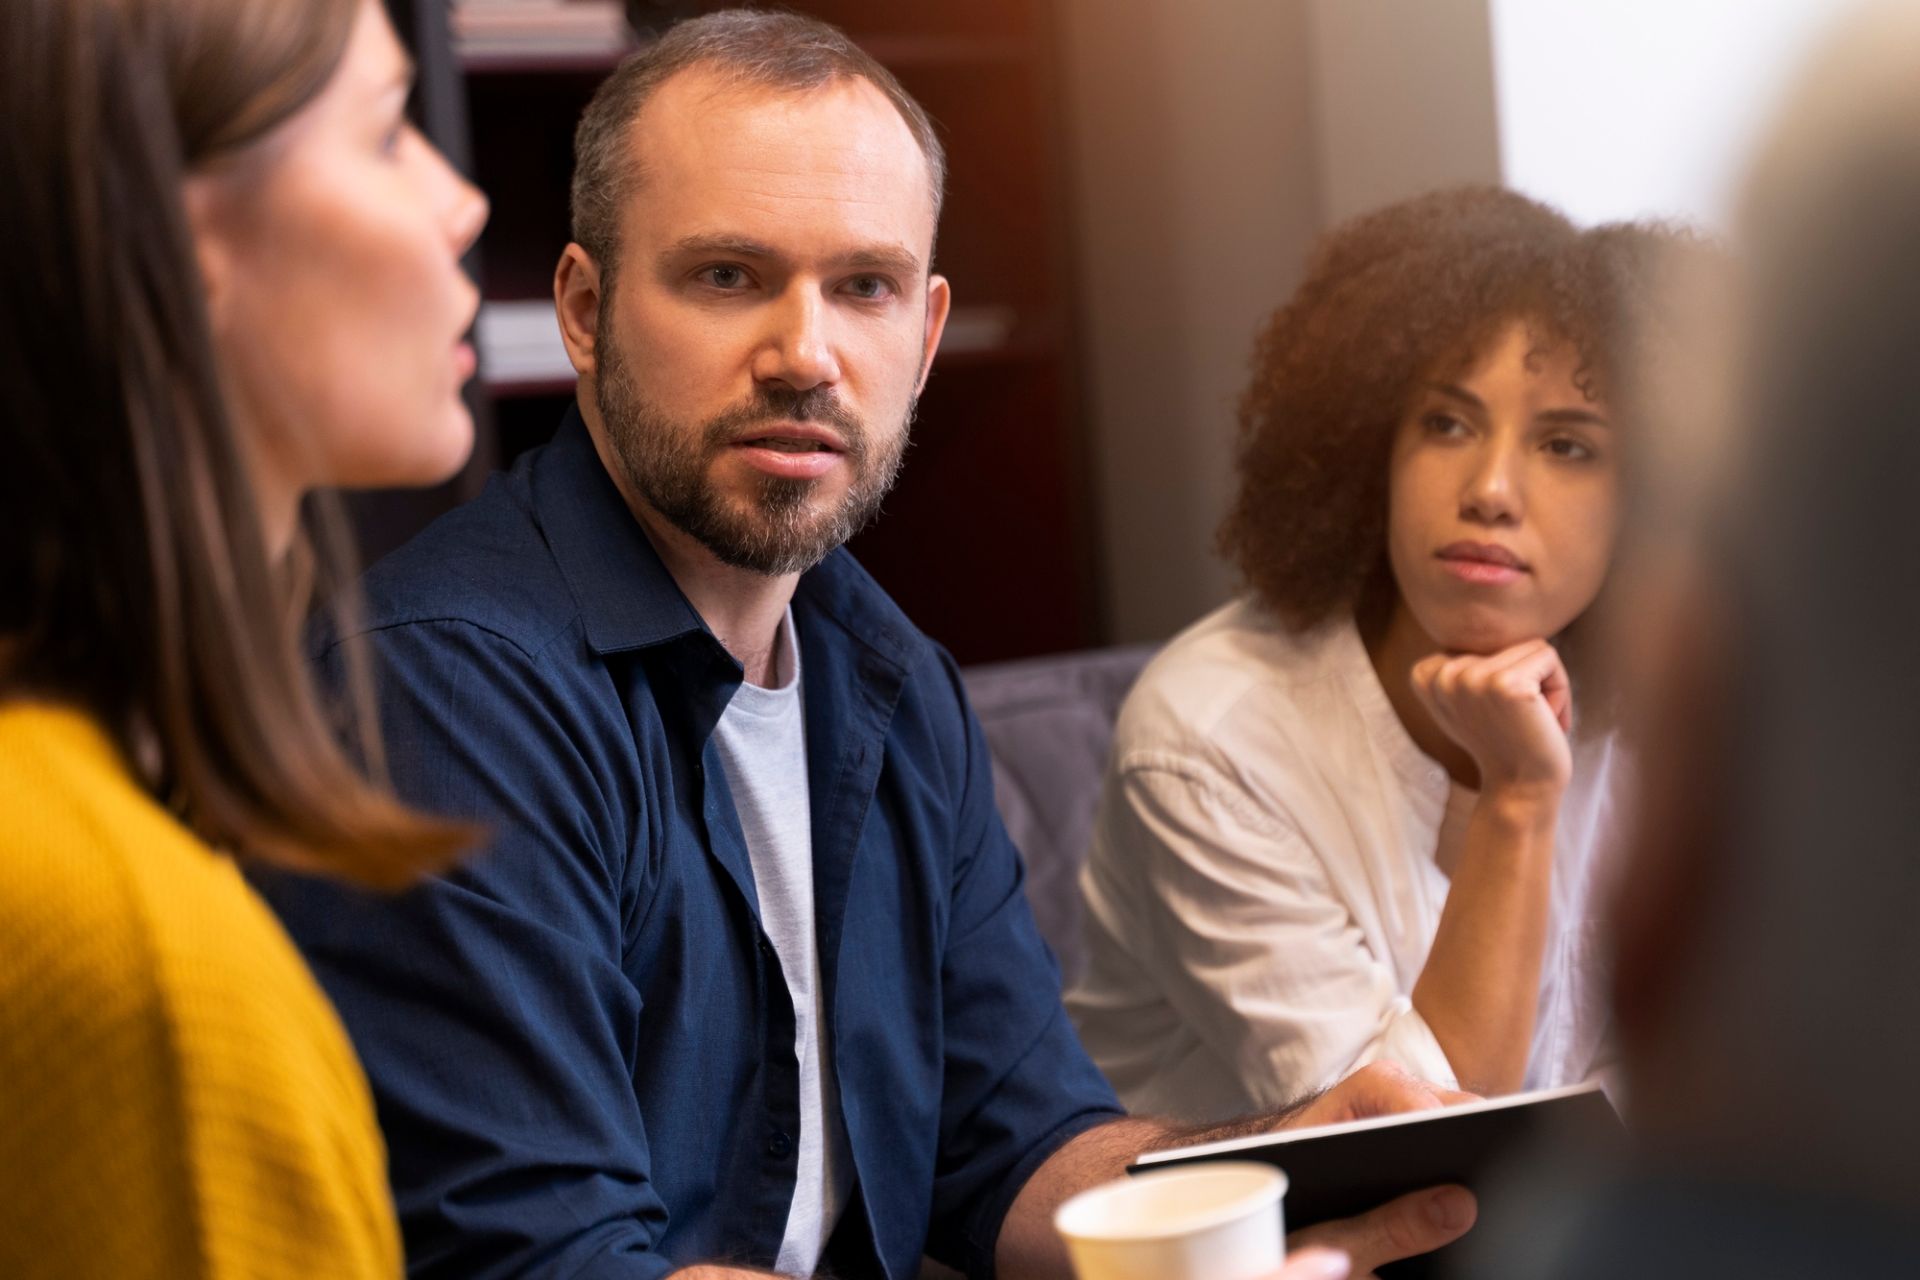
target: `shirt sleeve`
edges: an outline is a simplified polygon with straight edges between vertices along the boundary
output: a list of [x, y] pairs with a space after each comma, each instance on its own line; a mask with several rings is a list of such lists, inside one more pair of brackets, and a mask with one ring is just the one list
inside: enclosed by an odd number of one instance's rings
[[1283, 1106], [1375, 1060], [1390, 1060], [1429, 1080], [1452, 1086], [1456, 1074], [1429, 1027], [1398, 987], [1390, 964], [1370, 950], [1315, 851], [1286, 819], [1267, 810], [1202, 761], [1158, 758], [1132, 763], [1117, 773], [1118, 794], [1105, 807], [1102, 836], [1128, 898], [1124, 914], [1143, 930], [1142, 947], [1168, 998], [1188, 1026], [1222, 1060], [1231, 1064], [1251, 1096], [1267, 1106]]
[[1058, 968], [1037, 930], [1026, 898], [1022, 863], [994, 806], [989, 749], [949, 661], [947, 667], [964, 723], [964, 754], [958, 755], [958, 816], [950, 924], [941, 971], [945, 1047], [938, 1147], [928, 1254], [975, 1277], [990, 1277], [1001, 1221], [1031, 1174], [1070, 1138], [1124, 1114], [1110, 1088], [1084, 1052], [1062, 1008]]
[[633, 800], [609, 792], [631, 773], [593, 754], [611, 735], [553, 693], [535, 658], [506, 640], [467, 623], [434, 621], [376, 632], [383, 728], [395, 784], [412, 804], [483, 823], [484, 844], [458, 869], [396, 897], [375, 897], [329, 883], [275, 876], [261, 883], [340, 1011], [368, 1071], [390, 1152], [390, 1174], [413, 1275], [488, 1277], [528, 1274], [653, 1278], [675, 1269], [654, 1247], [666, 1228], [667, 1212], [652, 1183], [646, 1125], [632, 1083], [642, 1010], [640, 996], [622, 970], [621, 889]]

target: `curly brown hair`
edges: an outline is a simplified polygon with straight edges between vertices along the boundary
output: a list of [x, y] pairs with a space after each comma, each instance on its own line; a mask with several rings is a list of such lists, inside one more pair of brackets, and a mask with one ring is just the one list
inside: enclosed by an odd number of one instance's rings
[[1386, 554], [1388, 473], [1392, 442], [1420, 381], [1464, 373], [1507, 324], [1524, 321], [1545, 341], [1571, 344], [1579, 356], [1577, 386], [1590, 400], [1611, 399], [1632, 359], [1624, 345], [1644, 339], [1657, 255], [1689, 234], [1652, 223], [1615, 223], [1583, 231], [1554, 209], [1502, 188], [1468, 187], [1429, 193], [1351, 220], [1324, 235], [1309, 258], [1304, 281], [1257, 338], [1252, 380], [1240, 402], [1236, 497], [1218, 532], [1217, 547], [1239, 570], [1246, 585], [1292, 629], [1303, 632], [1346, 610], [1366, 615], [1391, 603], [1394, 589]]

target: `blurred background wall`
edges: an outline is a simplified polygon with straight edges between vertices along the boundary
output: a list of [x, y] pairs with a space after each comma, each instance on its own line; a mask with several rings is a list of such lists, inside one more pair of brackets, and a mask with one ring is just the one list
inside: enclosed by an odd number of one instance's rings
[[1856, 4], [1851, 0], [1620, 0], [1599, 4], [1571, 0], [1489, 0], [1503, 178], [1512, 186], [1551, 201], [1582, 222], [1650, 216], [1684, 217], [1721, 230], [1728, 225], [1736, 178], [1791, 76], [1829, 25]]
[[1321, 222], [1319, 167], [1313, 135], [1310, 40], [1304, 5], [1263, 0], [1223, 0], [1198, 6], [1177, 0], [1064, 0], [1061, 22], [1083, 390], [1108, 638], [1119, 642], [1163, 638], [1225, 597], [1231, 586], [1226, 568], [1210, 554], [1211, 532], [1227, 500], [1233, 413], [1254, 329], [1293, 284], [1302, 255]]

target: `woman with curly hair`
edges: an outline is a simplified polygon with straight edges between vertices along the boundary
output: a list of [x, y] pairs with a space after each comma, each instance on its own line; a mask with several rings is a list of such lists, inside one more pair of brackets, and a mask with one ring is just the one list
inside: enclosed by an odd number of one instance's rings
[[1083, 884], [1089, 968], [1068, 1001], [1088, 1047], [1130, 1107], [1215, 1116], [1273, 1106], [1379, 1058], [1487, 1094], [1576, 1082], [1595, 1069], [1602, 1031], [1591, 914], [1596, 873], [1615, 826], [1620, 765], [1602, 690], [1585, 673], [1579, 633], [1605, 582], [1622, 514], [1622, 456], [1631, 428], [1615, 421], [1624, 341], [1639, 330], [1656, 258], [1673, 234], [1630, 224], [1581, 231], [1556, 211], [1508, 191], [1475, 187], [1424, 195], [1339, 226], [1315, 249], [1304, 283], [1263, 332], [1242, 407], [1237, 496], [1219, 534], [1248, 591], [1176, 638], [1148, 667], [1122, 712]]

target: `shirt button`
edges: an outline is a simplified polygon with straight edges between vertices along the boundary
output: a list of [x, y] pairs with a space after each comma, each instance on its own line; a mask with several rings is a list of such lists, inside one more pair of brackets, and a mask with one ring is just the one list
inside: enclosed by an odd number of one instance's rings
[[792, 1140], [785, 1132], [776, 1130], [769, 1138], [767, 1144], [767, 1152], [774, 1157], [785, 1157], [792, 1149]]

